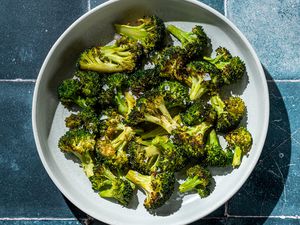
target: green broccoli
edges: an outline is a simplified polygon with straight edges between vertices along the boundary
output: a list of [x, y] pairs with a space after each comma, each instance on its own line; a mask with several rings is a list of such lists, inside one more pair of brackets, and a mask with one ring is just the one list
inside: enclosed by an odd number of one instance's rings
[[179, 192], [184, 193], [192, 191], [196, 191], [199, 195], [202, 198], [207, 197], [210, 193], [209, 185], [211, 184], [212, 176], [210, 172], [208, 170], [197, 164], [197, 165], [190, 167], [186, 172], [187, 177], [185, 181], [179, 186]]
[[131, 183], [126, 179], [118, 175], [114, 175], [114, 174], [108, 167], [104, 165], [100, 165], [95, 169], [95, 173], [94, 174], [90, 179], [92, 186], [95, 191], [98, 191], [99, 196], [105, 198], [112, 198], [118, 201], [121, 205], [126, 206], [127, 206], [132, 198], [134, 190]]
[[224, 83], [227, 84], [231, 84], [235, 82], [243, 77], [246, 71], [246, 67], [244, 62], [237, 56], [233, 57], [227, 49], [223, 47], [220, 47], [216, 49], [216, 58], [204, 57], [204, 59], [213, 64], [221, 71], [221, 75]]
[[190, 102], [189, 101], [189, 97], [188, 88], [177, 81], [163, 81], [158, 87], [159, 92], [164, 96], [164, 100], [168, 109], [170, 108], [177, 107], [185, 108]]
[[193, 27], [191, 32], [188, 32], [184, 31], [177, 27], [173, 25], [168, 25], [166, 29], [180, 41], [185, 52], [188, 58], [191, 59], [195, 57], [199, 57], [205, 54], [210, 45], [210, 41], [205, 32], [204, 31], [202, 26], [197, 25]]
[[128, 116], [128, 123], [132, 125], [136, 125], [141, 122], [145, 121], [156, 124], [162, 127], [169, 133], [174, 129], [179, 126], [176, 122], [171, 116], [167, 108], [166, 107], [164, 99], [162, 95], [162, 94], [157, 91], [151, 91], [146, 93], [138, 99], [136, 105]]
[[74, 155], [81, 161], [81, 167], [82, 165], [84, 171], [88, 177], [94, 176], [93, 175], [93, 170], [94, 166], [93, 157], [94, 148], [96, 143], [95, 139], [95, 135], [90, 133], [87, 131], [83, 129], [73, 129], [75, 130], [70, 130], [65, 133], [59, 140], [58, 145], [62, 152], [75, 154]]
[[148, 141], [143, 140], [138, 138], [130, 143], [128, 150], [131, 165], [133, 169], [143, 174], [150, 174], [154, 172], [178, 171], [185, 166], [186, 158], [181, 148], [173, 143], [169, 140], [168, 136], [158, 136], [153, 139]]
[[214, 124], [216, 117], [217, 116], [215, 111], [213, 110], [211, 105], [204, 101], [200, 99], [198, 99], [183, 113], [180, 114], [181, 118], [181, 120], [185, 125], [190, 126], [196, 125], [201, 123], [205, 121], [210, 122], [208, 123]]
[[132, 39], [136, 41], [142, 45], [145, 52], [146, 53], [148, 53], [153, 50], [156, 49], [160, 48], [164, 39], [165, 33], [165, 28], [164, 23], [159, 17], [155, 16], [146, 16], [148, 17], [141, 18], [137, 20], [135, 25], [131, 25], [115, 24], [116, 32], [121, 35], [125, 36]]
[[204, 61], [193, 61], [189, 63], [188, 63], [186, 67], [186, 70], [188, 74], [186, 79], [185, 80], [186, 84], [190, 87], [190, 91], [189, 95], [191, 100], [195, 100], [199, 98], [208, 92], [208, 93], [216, 91], [222, 84], [222, 78], [221, 78], [219, 70], [212, 64]]
[[216, 96], [211, 97], [210, 101], [212, 106], [217, 113], [217, 118], [216, 131], [225, 133], [230, 131], [237, 127], [242, 119], [246, 112], [246, 107], [244, 101], [239, 97], [229, 97], [228, 99], [222, 100], [219, 95], [214, 95]]
[[235, 130], [231, 131], [230, 133], [226, 134], [225, 139], [227, 141], [229, 149], [234, 150], [234, 153], [232, 162], [232, 166], [234, 167], [238, 167], [241, 163], [242, 156], [248, 153], [248, 152], [251, 148], [252, 144], [252, 137], [250, 132], [244, 127], [240, 127]]
[[138, 63], [142, 52], [139, 44], [131, 44], [127, 43], [125, 44], [116, 44], [112, 45], [102, 46], [93, 47], [84, 51], [80, 56], [78, 63], [80, 69], [85, 70], [90, 70], [102, 73], [128, 72], [131, 72], [136, 69]]
[[120, 169], [125, 168], [128, 166], [128, 156], [126, 152], [126, 147], [130, 140], [134, 137], [135, 133], [133, 129], [131, 127], [125, 126], [123, 130], [118, 136], [113, 139], [110, 139], [106, 136], [101, 137], [97, 139], [95, 148], [101, 159], [102, 159], [103, 163], [108, 165], [114, 168]]
[[211, 123], [206, 122], [202, 122], [202, 123], [191, 127], [187, 126], [180, 127], [172, 131], [172, 135], [171, 138], [175, 144], [176, 144], [183, 147], [181, 148], [184, 149], [186, 155], [193, 160], [193, 159], [197, 160], [204, 156], [205, 152], [205, 147], [206, 143], [207, 135], [212, 127]]
[[215, 130], [212, 130], [209, 135], [207, 143], [205, 147], [206, 151], [205, 163], [209, 166], [218, 167], [223, 167], [231, 164], [232, 162], [233, 156], [233, 152], [230, 150], [229, 149], [223, 150], [219, 142], [219, 140], [217, 134]]
[[156, 209], [163, 205], [171, 196], [174, 190], [175, 178], [174, 173], [170, 172], [157, 173], [153, 173], [150, 175], [145, 175], [141, 174], [136, 171], [130, 169], [126, 175], [127, 180], [128, 179], [139, 187], [142, 188], [146, 195], [146, 197], [144, 201], [144, 205], [146, 209]]

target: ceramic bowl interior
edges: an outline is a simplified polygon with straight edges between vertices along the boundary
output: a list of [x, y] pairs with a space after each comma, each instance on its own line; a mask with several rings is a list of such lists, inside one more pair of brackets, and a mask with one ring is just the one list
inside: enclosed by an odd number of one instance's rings
[[[118, 1], [110, 1], [97, 7], [84, 15], [76, 21], [64, 32], [51, 49], [40, 71], [34, 92], [32, 120], [35, 139], [39, 155], [47, 172], [60, 191], [75, 205], [93, 217], [104, 222], [111, 224], [145, 225], [150, 224], [185, 224], [196, 220], [208, 214], [218, 208], [234, 195], [246, 180], [256, 164], [262, 150], [267, 131], [269, 115], [269, 99], [265, 76], [260, 63], [252, 47], [238, 29], [228, 20], [218, 12], [199, 2], [190, 0], [120, 0]], [[76, 61], [81, 51], [86, 48], [95, 45], [104, 45], [112, 41], [114, 37], [114, 23], [124, 23], [133, 19], [152, 14], [159, 16], [167, 23], [171, 23], [179, 26], [184, 29], [189, 30], [196, 24], [202, 25], [211, 40], [214, 49], [220, 46], [224, 46], [230, 50], [233, 55], [238, 55], [245, 61], [247, 69], [247, 76], [237, 85], [233, 85], [227, 88], [227, 92], [241, 96], [245, 101], [248, 108], [247, 115], [243, 122], [253, 135], [253, 146], [248, 157], [244, 157], [242, 164], [238, 169], [232, 171], [228, 168], [213, 170], [215, 181], [213, 193], [208, 197], [201, 200], [195, 193], [184, 197], [175, 192], [166, 205], [152, 213], [147, 212], [143, 206], [144, 194], [139, 191], [128, 208], [119, 205], [111, 201], [100, 198], [91, 188], [90, 183], [77, 163], [69, 159], [58, 149], [57, 144], [59, 137], [65, 133], [64, 118], [69, 112], [59, 104], [57, 96], [57, 87], [62, 80], [71, 77], [76, 67]]]

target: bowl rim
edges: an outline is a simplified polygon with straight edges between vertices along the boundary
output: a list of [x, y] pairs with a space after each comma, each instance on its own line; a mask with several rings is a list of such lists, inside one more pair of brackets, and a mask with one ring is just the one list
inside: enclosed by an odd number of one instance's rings
[[[196, 0], [182, 0], [191, 3], [213, 14], [223, 21], [232, 29], [233, 29], [242, 40], [247, 47], [254, 60], [260, 74], [264, 75], [262, 85], [265, 92], [264, 101], [265, 101], [264, 110], [265, 114], [263, 115], [266, 119], [263, 123], [262, 128], [263, 126], [262, 134], [256, 148], [258, 152], [253, 159], [251, 164], [249, 164], [244, 174], [230, 191], [226, 194], [226, 198], [224, 198], [219, 201], [199, 216], [196, 213], [194, 216], [187, 218], [182, 218], [182, 221], [172, 222], [173, 225], [190, 223], [202, 218], [215, 210], [231, 199], [234, 194], [236, 194], [249, 177], [257, 163], [263, 149], [267, 134], [268, 129], [270, 109], [269, 94], [266, 77], [263, 68], [257, 55], [251, 44], [244, 35], [227, 17], [211, 7], [203, 3]], [[55, 175], [50, 168], [42, 150], [42, 145], [39, 138], [36, 119], [37, 111], [37, 101], [40, 85], [46, 66], [54, 51], [59, 44], [72, 29], [83, 20], [102, 8], [112, 3], [126, 0], [110, 0], [105, 2], [86, 12], [72, 23], [60, 36], [55, 42], [48, 53], [42, 65], [35, 83], [32, 104], [32, 125], [34, 138], [39, 156], [46, 171], [53, 182], [63, 195], [71, 202], [86, 213], [106, 223], [112, 222], [106, 217], [99, 217], [85, 207], [65, 189], [63, 185], [59, 182]], [[119, 224], [127, 224], [122, 222]]]

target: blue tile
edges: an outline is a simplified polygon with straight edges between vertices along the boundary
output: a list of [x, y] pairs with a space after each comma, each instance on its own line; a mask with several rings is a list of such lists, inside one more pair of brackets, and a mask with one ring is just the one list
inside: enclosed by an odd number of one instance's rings
[[76, 220], [17, 220], [1, 221], [0, 219], [0, 224], [3, 225], [81, 225], [82, 223]]
[[297, 103], [298, 101], [298, 91], [300, 87], [300, 83], [288, 82], [290, 83], [280, 83], [269, 82], [270, 98], [271, 105], [270, 108], [270, 120], [268, 134], [261, 158], [253, 172], [241, 189], [229, 202], [228, 213], [231, 215], [254, 216], [292, 216], [300, 214], [300, 197], [298, 193], [299, 190], [300, 170], [299, 160], [300, 156], [300, 143], [290, 136], [299, 129], [299, 119], [300, 107]]
[[299, 79], [300, 65], [300, 0], [250, 0], [246, 1], [240, 0], [228, 0], [226, 9], [228, 18], [235, 23], [246, 36], [254, 47], [261, 61], [272, 75], [274, 79]]
[[31, 122], [31, 116], [32, 94], [35, 83], [13, 82], [0, 82], [0, 105], [1, 109], [0, 126], [0, 169], [1, 173], [0, 186], [0, 217], [74, 217], [72, 212], [61, 194], [51, 181], [43, 167], [37, 153], [33, 136]]
[[298, 225], [300, 224], [300, 220], [298, 219], [290, 219], [270, 218], [221, 218], [219, 219], [203, 219], [191, 224], [192, 225], [280, 225]]
[[39, 70], [44, 59], [50, 48], [61, 34], [67, 27], [87, 10], [87, 0], [78, 0], [74, 1], [70, 0], [59, 1], [57, 0], [53, 1], [41, 0], [40, 1], [30, 0], [25, 1], [19, 0], [1, 0], [0, 15], [0, 63], [1, 67], [0, 78], [36, 78]]
[[[217, 10], [221, 13], [224, 14], [224, 0], [203, 0], [199, 1], [202, 2]], [[90, 3], [90, 7], [93, 8], [107, 1], [105, 0], [91, 0]]]

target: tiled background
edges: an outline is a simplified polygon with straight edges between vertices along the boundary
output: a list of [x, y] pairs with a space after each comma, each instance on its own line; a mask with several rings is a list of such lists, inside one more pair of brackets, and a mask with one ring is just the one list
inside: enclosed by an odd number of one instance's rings
[[[51, 46], [65, 29], [75, 20], [87, 11], [105, 1], [102, 0], [54, 0], [50, 1], [42, 0], [2, 0], [0, 10], [0, 113], [0, 224], [15, 225], [43, 224], [48, 225], [103, 224], [94, 220], [67, 201], [54, 185], [46, 173], [38, 157], [33, 137], [31, 123], [31, 107], [33, 91], [38, 72], [45, 57]], [[269, 129], [265, 146], [257, 166], [248, 180], [241, 189], [230, 201], [207, 217], [192, 224], [194, 225], [211, 224], [217, 225], [222, 224], [234, 225], [238, 224], [261, 225], [275, 225], [279, 224], [288, 225], [300, 224], [300, 121], [299, 117], [300, 107], [300, 0], [222, 0], [205, 0], [204, 2], [224, 14], [239, 27], [254, 47], [264, 67], [268, 82], [271, 106]]]

